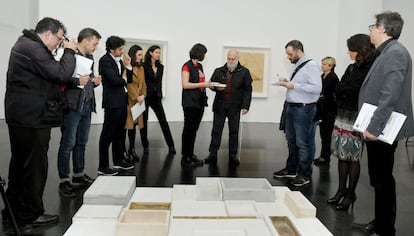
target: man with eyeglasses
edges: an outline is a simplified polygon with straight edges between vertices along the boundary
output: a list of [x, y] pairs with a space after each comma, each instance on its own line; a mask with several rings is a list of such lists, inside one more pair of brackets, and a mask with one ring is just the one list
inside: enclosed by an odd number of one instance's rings
[[[396, 190], [395, 181], [393, 174], [394, 154], [399, 140], [410, 137], [414, 135], [414, 124], [411, 93], [412, 83], [412, 59], [408, 51], [398, 40], [403, 27], [403, 20], [400, 13], [387, 11], [376, 15], [376, 23], [369, 26], [370, 36], [371, 41], [376, 47], [379, 55], [373, 64], [364, 81], [360, 90], [359, 97], [359, 108], [365, 103], [376, 105], [377, 108], [367, 128], [363, 133], [366, 142], [368, 161], [368, 168], [371, 184], [374, 188], [375, 192], [375, 219], [367, 225], [358, 224], [354, 224], [353, 227], [379, 235], [393, 236], [396, 232], [395, 226], [396, 214]], [[406, 120], [392, 145], [379, 141], [378, 137], [383, 130], [390, 116], [393, 111], [401, 113], [407, 116]]]
[[[60, 62], [55, 60], [52, 53], [60, 43], [66, 31], [65, 26], [58, 20], [47, 17], [37, 23], [35, 30], [23, 30], [23, 35], [19, 37], [17, 41], [11, 50], [7, 75], [7, 86], [5, 96], [5, 118], [8, 125], [11, 149], [11, 158], [9, 168], [9, 184], [6, 194], [10, 203], [12, 211], [19, 225], [32, 226], [43, 226], [58, 222], [59, 216], [45, 214], [42, 198], [47, 178], [48, 168], [48, 159], [47, 155], [52, 127], [59, 127], [62, 123], [63, 114], [61, 106], [61, 92], [59, 86], [66, 83], [71, 83], [75, 85], [84, 85], [87, 81], [72, 78], [75, 66], [75, 55], [76, 45], [74, 40], [63, 42], [64, 52]], [[3, 220], [10, 218], [7, 211], [3, 210]]]

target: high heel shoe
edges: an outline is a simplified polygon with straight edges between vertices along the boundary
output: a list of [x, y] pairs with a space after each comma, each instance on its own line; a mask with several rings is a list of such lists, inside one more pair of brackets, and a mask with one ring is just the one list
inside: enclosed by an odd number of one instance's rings
[[335, 203], [335, 205], [338, 204], [345, 195], [345, 193], [341, 191], [337, 191], [334, 197], [331, 198], [327, 200], [327, 203], [330, 204], [334, 205]]
[[139, 157], [136, 153], [134, 148], [130, 148], [127, 153], [130, 161], [135, 162], [139, 162]]
[[357, 198], [355, 194], [351, 194], [353, 195], [346, 195], [343, 199], [335, 208], [338, 211], [347, 211], [351, 205], [351, 210], [353, 211], [354, 204]]

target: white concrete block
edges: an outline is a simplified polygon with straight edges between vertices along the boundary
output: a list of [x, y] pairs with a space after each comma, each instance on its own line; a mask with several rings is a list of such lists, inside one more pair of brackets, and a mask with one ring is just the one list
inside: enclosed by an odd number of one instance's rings
[[130, 200], [130, 204], [132, 202], [171, 202], [172, 198], [172, 188], [162, 187], [137, 187], [134, 192]]
[[295, 217], [299, 218], [303, 218], [316, 217], [316, 208], [301, 192], [297, 191], [291, 191], [285, 193], [285, 203]]
[[179, 219], [173, 218], [170, 223], [169, 236], [214, 236], [272, 236], [271, 232], [263, 219], [254, 218], [250, 219], [183, 219]]
[[90, 187], [85, 191], [84, 196], [84, 204], [89, 204], [112, 205], [120, 205], [127, 206], [128, 203], [136, 187], [136, 176], [99, 176]]
[[227, 213], [225, 205], [223, 201], [173, 201], [171, 208], [171, 214], [173, 218], [178, 217], [190, 218], [193, 217], [226, 217]]
[[273, 188], [275, 192], [275, 196], [276, 200], [279, 200], [284, 201], [285, 197], [285, 193], [291, 191], [288, 187], [284, 186], [275, 186], [271, 187]]
[[80, 220], [82, 221], [77, 221], [73, 222], [64, 234], [63, 236], [114, 236], [115, 234], [117, 221], [111, 221], [103, 220], [105, 221], [91, 220]]
[[264, 178], [221, 178], [221, 183], [223, 194], [223, 200], [251, 200], [259, 202], [271, 202], [275, 201], [275, 194], [274, 190], [268, 181]]
[[186, 200], [190, 200], [192, 201], [196, 200], [197, 196], [197, 190], [196, 185], [183, 185], [175, 184], [174, 186], [173, 184], [172, 195], [172, 199], [173, 201]]
[[220, 178], [210, 177], [197, 177], [196, 180], [197, 197], [197, 201], [221, 201], [222, 199], [222, 187], [221, 185]]
[[169, 211], [155, 210], [132, 210], [124, 209], [121, 214], [118, 222], [116, 226], [116, 236], [168, 236], [169, 220]]
[[117, 222], [120, 214], [122, 210], [123, 206], [119, 205], [93, 205], [83, 204], [75, 214], [72, 219], [73, 222], [78, 221], [94, 221], [92, 220], [101, 221], [105, 221], [105, 220]]
[[285, 204], [284, 201], [278, 200], [274, 201], [276, 202], [256, 202], [256, 207], [260, 215], [264, 216], [283, 216], [294, 217], [294, 216], [290, 210]]
[[259, 213], [256, 207], [256, 202], [254, 201], [233, 200], [232, 200], [226, 200], [225, 203], [226, 208], [228, 216], [233, 217], [231, 216], [250, 217], [258, 217]]
[[233, 229], [225, 230], [207, 229], [195, 229], [193, 233], [194, 236], [247, 236], [247, 235], [244, 229]]
[[333, 236], [333, 235], [322, 223], [319, 219], [315, 218], [295, 218], [297, 219], [292, 219], [292, 221], [295, 225], [299, 232], [302, 236], [316, 236], [314, 235], [321, 236]]

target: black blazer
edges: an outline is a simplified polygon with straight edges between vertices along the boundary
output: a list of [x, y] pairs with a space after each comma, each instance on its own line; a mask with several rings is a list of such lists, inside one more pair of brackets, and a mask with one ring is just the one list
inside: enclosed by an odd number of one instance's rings
[[349, 65], [337, 86], [335, 91], [337, 106], [339, 109], [343, 109], [353, 111], [358, 111], [358, 101], [359, 91], [362, 84], [373, 62], [365, 62], [359, 65], [355, 63]]
[[[335, 95], [334, 95], [336, 87], [339, 82], [339, 81], [338, 77], [334, 71], [330, 71], [324, 79], [322, 77], [322, 88], [320, 100], [322, 102], [323, 106], [323, 112], [336, 112], [337, 108]], [[320, 75], [323, 77], [324, 75], [325, 74]]]
[[[122, 73], [120, 73], [117, 64], [113, 58], [109, 53], [107, 53], [99, 59], [99, 72], [102, 77], [103, 93], [102, 108], [117, 108], [126, 107], [127, 103], [127, 93], [125, 92], [125, 88], [127, 84], [125, 80], [122, 77]], [[122, 61], [121, 60], [121, 72], [124, 68]]]
[[[248, 69], [240, 64], [239, 62], [237, 66], [233, 72], [232, 79], [232, 103], [233, 107], [239, 111], [242, 109], [247, 109], [248, 111], [250, 106], [252, 95], [252, 78]], [[224, 66], [217, 68], [214, 72], [211, 78], [211, 81], [226, 84], [226, 79], [227, 67], [225, 64]], [[221, 103], [222, 99], [222, 91], [216, 90], [216, 94], [213, 105], [213, 111], [216, 111], [217, 105]]]
[[144, 66], [145, 80], [147, 87], [147, 94], [146, 99], [161, 98], [162, 98], [162, 80], [164, 67], [163, 65], [159, 63], [157, 69], [157, 73], [155, 74], [153, 70], [151, 65], [147, 63], [144, 63], [143, 68]]

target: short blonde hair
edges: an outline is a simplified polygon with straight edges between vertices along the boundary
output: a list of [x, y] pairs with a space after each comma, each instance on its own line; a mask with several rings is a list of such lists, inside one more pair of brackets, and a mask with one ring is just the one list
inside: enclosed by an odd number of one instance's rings
[[331, 67], [335, 67], [336, 66], [336, 62], [335, 58], [328, 56], [326, 57], [321, 60], [323, 62], [321, 63], [326, 63], [330, 65]]

